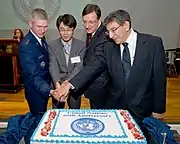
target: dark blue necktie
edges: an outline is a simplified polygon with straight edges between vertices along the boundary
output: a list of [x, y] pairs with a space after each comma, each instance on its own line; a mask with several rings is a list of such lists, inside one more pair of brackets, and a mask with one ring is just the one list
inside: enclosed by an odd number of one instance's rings
[[47, 51], [47, 47], [46, 42], [42, 37], [41, 41], [43, 49], [44, 47]]
[[124, 47], [122, 59], [122, 62], [123, 66], [126, 79], [127, 80], [129, 76], [131, 69], [131, 61], [128, 45], [128, 43], [124, 42], [126, 43], [122, 43], [122, 44]]

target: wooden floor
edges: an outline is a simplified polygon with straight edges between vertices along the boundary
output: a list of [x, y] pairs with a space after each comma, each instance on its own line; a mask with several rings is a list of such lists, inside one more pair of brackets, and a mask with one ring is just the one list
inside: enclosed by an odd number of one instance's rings
[[[2, 121], [13, 115], [20, 114], [26, 114], [24, 113], [28, 112], [28, 106], [25, 99], [24, 98], [24, 90], [21, 90], [19, 93], [15, 94], [0, 93], [0, 121]], [[165, 115], [165, 120], [170, 123], [180, 123], [180, 78], [168, 78], [167, 89], [167, 111]], [[83, 97], [82, 98], [81, 108], [87, 109], [88, 107], [89, 109], [89, 103], [87, 99]], [[51, 108], [51, 98], [49, 101], [48, 108]]]

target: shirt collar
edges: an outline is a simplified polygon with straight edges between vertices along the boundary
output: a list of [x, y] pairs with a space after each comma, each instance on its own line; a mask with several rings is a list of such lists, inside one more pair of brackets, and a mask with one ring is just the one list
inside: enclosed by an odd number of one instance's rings
[[41, 38], [39, 38], [31, 29], [30, 31], [34, 36], [41, 45], [42, 45]]
[[67, 46], [71, 46], [73, 38], [70, 40], [70, 44], [67, 44], [62, 38], [61, 41], [63, 45], [64, 46], [69, 45]]
[[134, 30], [131, 28], [131, 32], [127, 40], [126, 41], [130, 47], [131, 46], [132, 46], [134, 41], [133, 40], [136, 34]]
[[96, 32], [100, 26], [101, 26], [102, 22], [100, 22], [95, 32], [92, 33], [92, 38]]

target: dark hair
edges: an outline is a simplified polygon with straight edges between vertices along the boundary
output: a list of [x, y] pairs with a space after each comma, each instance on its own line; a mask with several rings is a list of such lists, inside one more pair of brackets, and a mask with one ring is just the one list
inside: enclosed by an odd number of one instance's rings
[[83, 10], [82, 12], [82, 16], [84, 16], [90, 13], [95, 12], [97, 16], [98, 21], [99, 20], [101, 16], [101, 10], [99, 6], [94, 4], [87, 4]]
[[23, 31], [21, 29], [17, 28], [15, 28], [13, 34], [13, 38], [16, 39], [16, 31], [19, 30], [21, 35], [20, 38], [21, 41], [24, 37]]
[[108, 14], [109, 15], [105, 18], [104, 23], [105, 26], [109, 23], [113, 21], [116, 21], [118, 24], [123, 25], [125, 22], [126, 21], [130, 22], [129, 23], [130, 28], [129, 26], [130, 29], [131, 27], [131, 19], [129, 13], [123, 10], [119, 9], [119, 10], [114, 11]]
[[56, 26], [58, 30], [59, 28], [59, 26], [62, 21], [63, 23], [63, 24], [70, 27], [70, 28], [74, 28], [75, 29], [77, 25], [76, 19], [70, 14], [63, 14], [65, 15], [61, 15], [57, 18], [56, 22]]

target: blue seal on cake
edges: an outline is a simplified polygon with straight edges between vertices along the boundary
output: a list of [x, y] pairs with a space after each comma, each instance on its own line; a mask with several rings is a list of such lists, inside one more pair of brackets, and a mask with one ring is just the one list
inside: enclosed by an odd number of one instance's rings
[[97, 119], [91, 118], [79, 118], [81, 119], [77, 119], [71, 123], [71, 129], [75, 132], [81, 135], [95, 135], [101, 133], [104, 129], [105, 126], [104, 123]]

